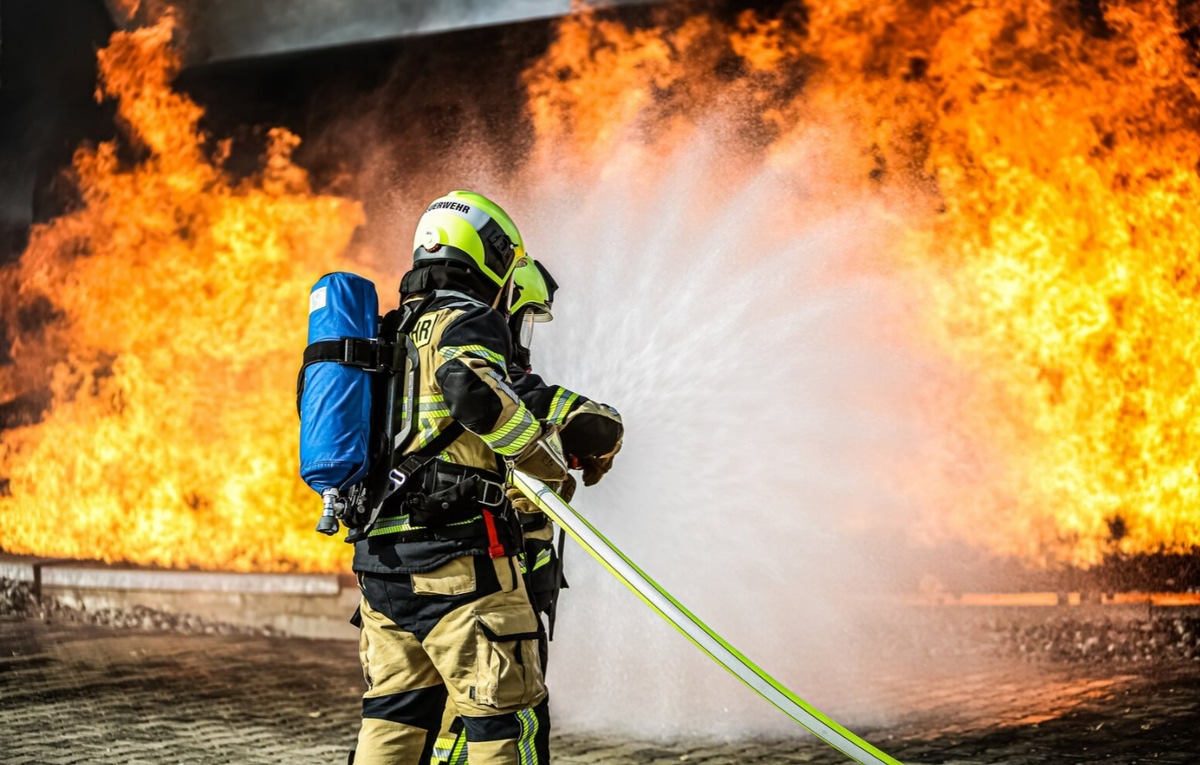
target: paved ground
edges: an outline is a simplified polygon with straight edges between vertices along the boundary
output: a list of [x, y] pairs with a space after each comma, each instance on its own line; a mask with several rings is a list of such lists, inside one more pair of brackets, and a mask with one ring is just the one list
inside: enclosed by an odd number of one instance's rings
[[[360, 682], [354, 644], [249, 635], [187, 635], [54, 623], [12, 615], [0, 617], [0, 763], [341, 763], [354, 739]], [[909, 684], [912, 714], [888, 729], [863, 731], [874, 742], [909, 765], [1031, 765], [1035, 763], [1200, 763], [1200, 662], [1173, 660], [1092, 666], [1083, 662], [1030, 665], [1004, 659], [966, 676], [948, 673], [943, 681], [927, 683], [914, 695]], [[637, 741], [617, 736], [590, 736], [559, 730], [554, 737], [555, 761], [563, 765], [790, 763], [841, 763], [842, 757], [810, 737], [768, 742]]]

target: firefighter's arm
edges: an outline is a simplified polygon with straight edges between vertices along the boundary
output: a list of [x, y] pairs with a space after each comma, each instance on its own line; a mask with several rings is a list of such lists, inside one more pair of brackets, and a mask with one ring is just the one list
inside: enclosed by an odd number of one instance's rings
[[507, 325], [499, 313], [482, 306], [464, 312], [450, 323], [442, 335], [438, 350], [442, 362], [434, 373], [451, 415], [466, 428], [480, 437], [489, 448], [506, 459], [514, 461], [519, 468], [542, 480], [561, 480], [566, 471], [555, 427], [543, 427], [505, 379], [506, 357], [512, 353]]
[[515, 390], [537, 419], [558, 425], [564, 453], [570, 465], [582, 469], [585, 486], [594, 485], [612, 467], [613, 459], [620, 449], [623, 441], [623, 425], [620, 415], [613, 407], [593, 401], [561, 386], [547, 384], [540, 376], [532, 372], [510, 366], [509, 372]]

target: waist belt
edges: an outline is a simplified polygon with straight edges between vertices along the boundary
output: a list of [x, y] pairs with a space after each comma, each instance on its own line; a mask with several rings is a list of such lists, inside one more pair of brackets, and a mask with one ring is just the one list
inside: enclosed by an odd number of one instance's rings
[[495, 472], [484, 469], [459, 465], [436, 459], [429, 462], [414, 481], [420, 482], [407, 492], [390, 498], [368, 536], [400, 535], [397, 541], [417, 541], [433, 538], [463, 538], [489, 533], [482, 512], [487, 511], [493, 515], [503, 515], [507, 502], [504, 485]]
[[458, 497], [489, 508], [500, 508], [506, 500], [505, 486], [500, 476], [491, 470], [452, 463], [437, 459], [428, 464], [423, 472], [420, 489], [409, 494], [406, 500], [410, 502], [423, 496], [429, 498], [440, 497], [442, 502], [451, 502]]

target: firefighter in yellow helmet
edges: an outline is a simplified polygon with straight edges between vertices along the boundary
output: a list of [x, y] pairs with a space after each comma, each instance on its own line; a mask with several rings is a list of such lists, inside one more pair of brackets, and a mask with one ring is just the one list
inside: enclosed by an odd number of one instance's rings
[[[600, 404], [560, 386], [546, 384], [542, 378], [532, 372], [530, 345], [536, 324], [552, 320], [551, 306], [558, 285], [542, 263], [527, 256], [514, 271], [509, 323], [514, 345], [514, 357], [508, 369], [514, 388], [539, 420], [559, 426], [565, 455], [572, 467], [583, 470], [585, 485], [593, 485], [609, 470], [622, 442], [623, 426], [620, 416], [612, 407]], [[519, 518], [523, 536], [522, 569], [535, 610], [547, 617], [552, 637], [559, 592], [565, 586], [561, 558], [554, 548], [554, 527], [551, 521], [516, 488], [509, 486], [508, 496]], [[430, 765], [467, 765], [468, 753], [464, 724], [451, 702], [447, 707]], [[568, 502], [575, 489], [575, 480], [568, 474], [564, 480], [553, 486]], [[545, 671], [547, 645], [543, 642], [541, 660]]]
[[505, 496], [504, 480], [510, 464], [546, 481], [563, 481], [567, 472], [555, 426], [542, 424], [513, 388], [508, 371], [515, 352], [505, 314], [496, 309], [508, 300], [510, 276], [525, 252], [519, 230], [499, 206], [481, 195], [457, 190], [430, 204], [414, 234], [414, 266], [401, 281], [401, 307], [383, 318], [381, 336], [404, 331], [416, 346], [415, 431], [390, 474], [397, 491], [382, 504], [373, 522], [356, 534], [354, 565], [360, 584], [360, 657], [368, 688], [363, 697], [363, 718], [353, 762], [364, 765], [422, 762], [430, 756], [447, 699], [463, 717], [471, 761], [477, 765], [548, 764], [549, 721], [540, 650], [544, 631], [532, 605], [520, 569], [521, 533]]

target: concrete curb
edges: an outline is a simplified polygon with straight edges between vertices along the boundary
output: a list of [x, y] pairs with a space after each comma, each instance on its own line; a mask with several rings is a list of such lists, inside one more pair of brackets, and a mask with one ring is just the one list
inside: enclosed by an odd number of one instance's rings
[[0, 555], [0, 577], [16, 581], [38, 583], [49, 586], [101, 589], [129, 589], [146, 590], [315, 595], [338, 595], [347, 583], [353, 587], [353, 577], [333, 574], [281, 574], [220, 572], [127, 568], [114, 568], [98, 562], [56, 558], [43, 558]]
[[200, 616], [206, 620], [259, 628], [270, 628], [290, 636], [326, 639], [353, 639], [358, 632], [347, 622], [359, 599], [353, 576], [332, 574], [275, 574], [187, 571], [109, 567], [99, 562], [0, 555], [0, 577], [33, 585], [35, 598], [51, 597], [68, 607], [86, 611], [127, 610], [134, 606], [183, 615]]

